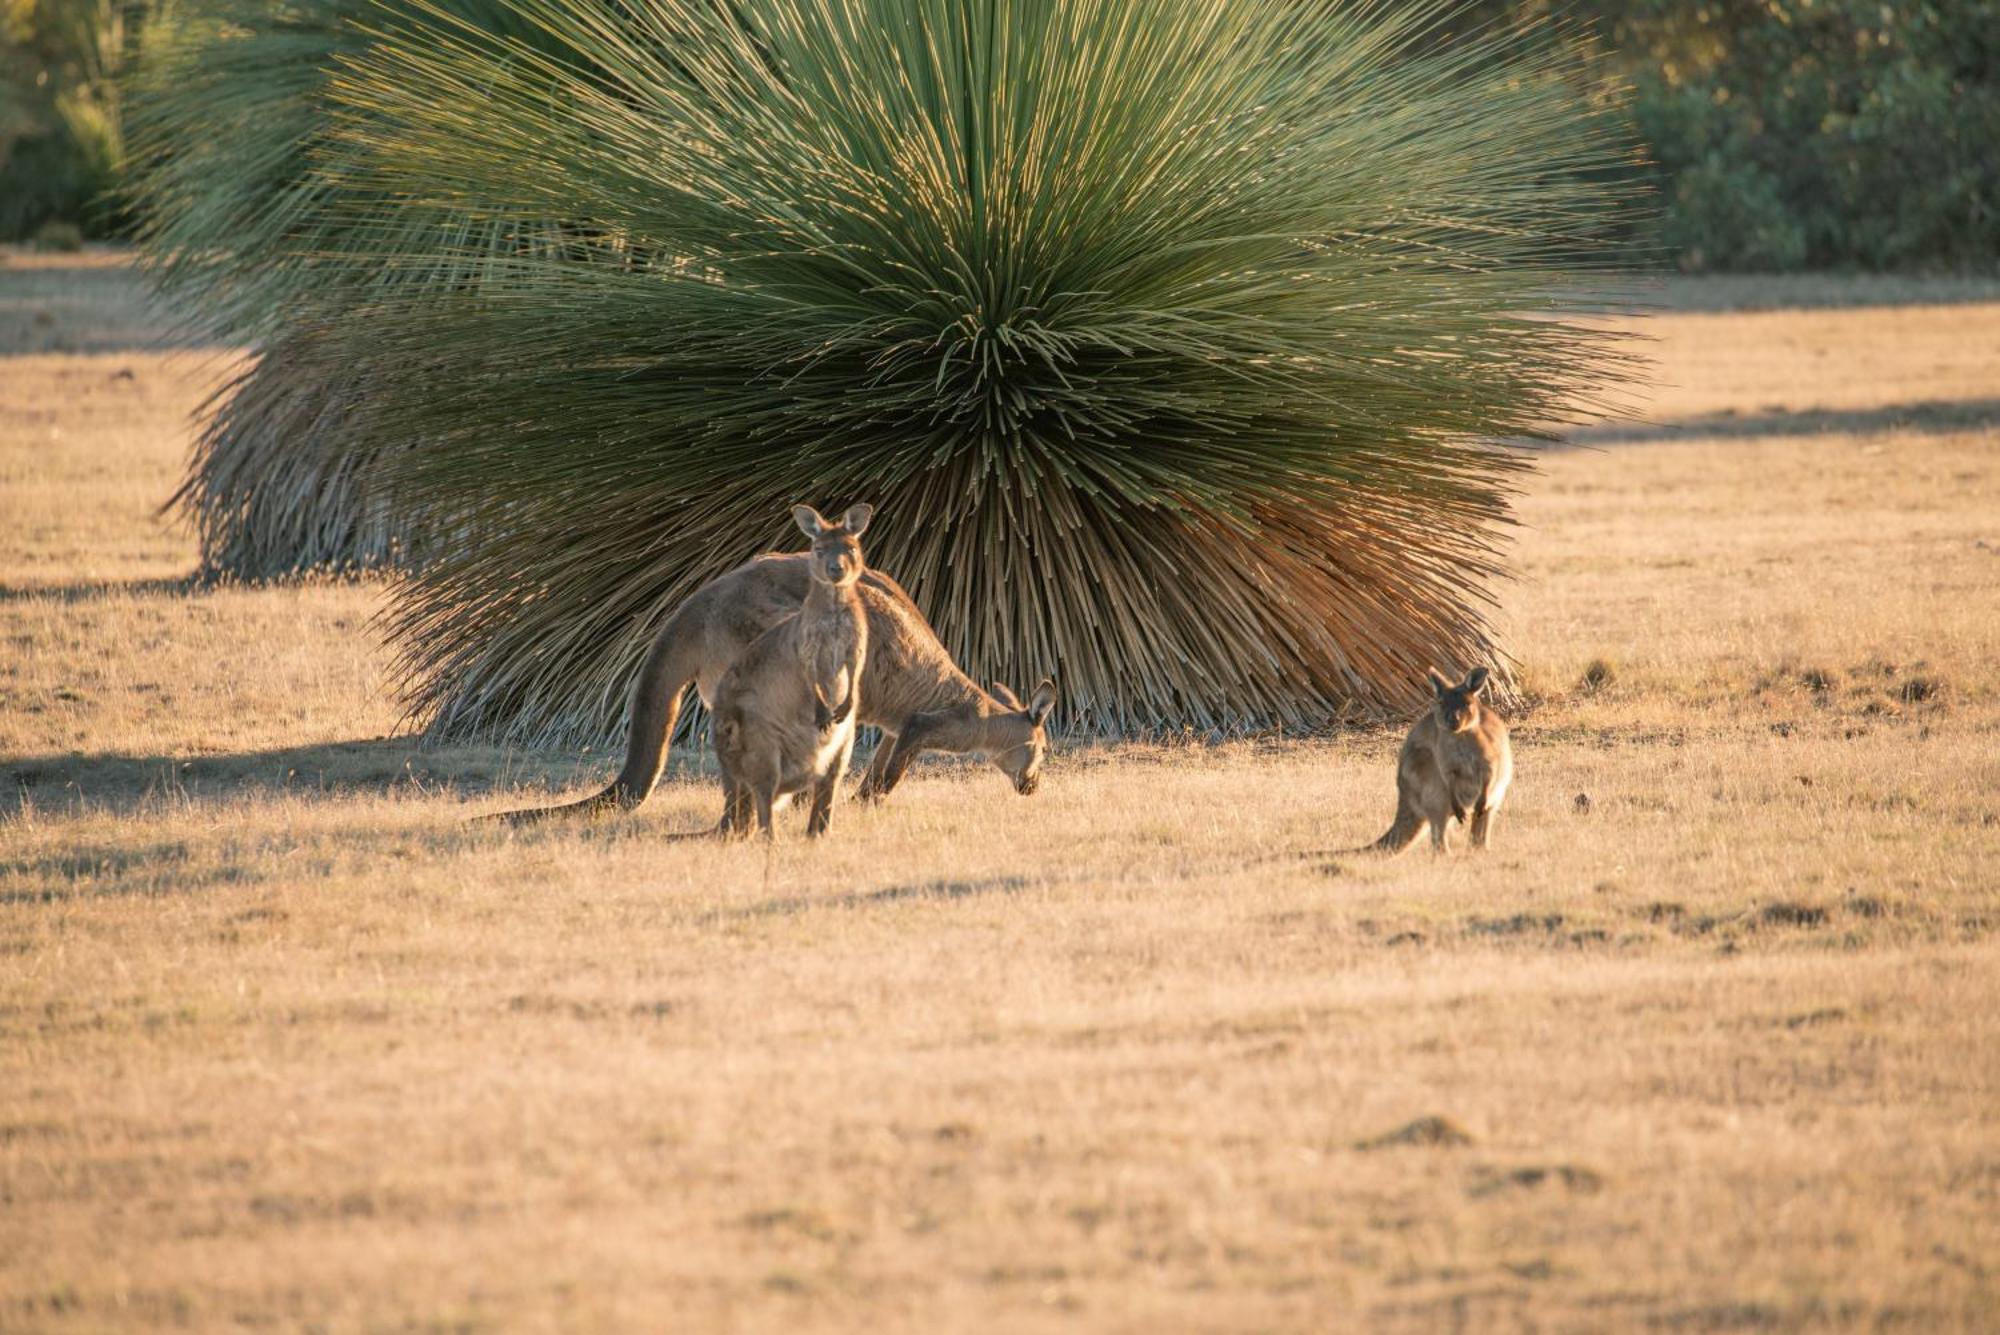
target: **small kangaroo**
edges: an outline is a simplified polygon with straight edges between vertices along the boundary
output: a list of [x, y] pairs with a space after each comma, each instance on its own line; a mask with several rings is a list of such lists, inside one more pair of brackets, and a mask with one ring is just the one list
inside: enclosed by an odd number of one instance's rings
[[812, 506], [795, 506], [793, 519], [811, 540], [809, 587], [802, 606], [756, 638], [721, 679], [716, 692], [713, 733], [725, 797], [722, 831], [746, 835], [752, 810], [766, 840], [774, 838], [772, 819], [777, 800], [811, 789], [808, 835], [825, 833], [838, 783], [850, 760], [867, 653], [868, 622], [856, 587], [865, 567], [858, 539], [872, 518], [872, 506], [851, 506], [839, 524], [829, 524]]
[[1447, 825], [1452, 818], [1468, 822], [1472, 847], [1486, 848], [1492, 823], [1511, 783], [1513, 767], [1507, 724], [1494, 710], [1482, 704], [1478, 696], [1490, 677], [1487, 668], [1477, 667], [1456, 687], [1432, 669], [1428, 674], [1436, 696], [1432, 707], [1414, 723], [1399, 753], [1397, 774], [1398, 806], [1393, 825], [1372, 847], [1392, 856], [1408, 848], [1429, 824], [1434, 852], [1447, 851]]

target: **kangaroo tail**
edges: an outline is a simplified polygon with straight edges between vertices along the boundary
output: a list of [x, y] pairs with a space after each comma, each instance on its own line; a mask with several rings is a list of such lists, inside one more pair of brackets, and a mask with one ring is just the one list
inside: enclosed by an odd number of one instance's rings
[[1390, 828], [1374, 843], [1356, 851], [1361, 852], [1378, 852], [1388, 856], [1400, 854], [1411, 846], [1422, 832], [1426, 824], [1426, 819], [1409, 806], [1400, 802], [1395, 819]]
[[654, 639], [630, 695], [628, 751], [622, 769], [607, 787], [583, 799], [553, 806], [495, 813], [474, 819], [526, 825], [550, 818], [594, 814], [615, 809], [630, 809], [644, 802], [659, 781], [686, 689], [699, 672], [700, 646], [688, 623], [686, 606], [670, 617]]

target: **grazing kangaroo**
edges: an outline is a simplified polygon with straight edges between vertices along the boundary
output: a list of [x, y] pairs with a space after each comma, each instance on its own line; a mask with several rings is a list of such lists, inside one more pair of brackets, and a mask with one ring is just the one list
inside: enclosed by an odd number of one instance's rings
[[718, 683], [714, 709], [715, 746], [725, 795], [724, 831], [745, 835], [752, 810], [766, 840], [773, 838], [773, 810], [778, 799], [809, 790], [813, 793], [807, 833], [815, 837], [826, 831], [838, 783], [851, 757], [867, 647], [867, 618], [855, 588], [865, 567], [858, 539], [872, 517], [872, 506], [851, 506], [839, 524], [828, 524], [810, 505], [793, 509], [794, 520], [811, 539], [809, 587], [801, 608], [758, 636]]
[[[579, 815], [640, 806], [658, 783], [687, 686], [694, 683], [703, 701], [713, 707], [719, 680], [754, 639], [800, 606], [810, 588], [810, 553], [766, 553], [709, 582], [684, 601], [660, 628], [631, 691], [628, 752], [620, 773], [600, 792], [567, 804], [502, 813], [490, 818], [522, 823], [560, 815]], [[857, 588], [868, 622], [867, 690], [856, 706], [858, 723], [880, 728], [884, 735], [857, 795], [865, 800], [883, 797], [894, 783], [885, 779], [909, 721], [918, 714], [966, 710], [992, 715], [1025, 714], [1007, 693], [1004, 700], [981, 689], [958, 668], [914, 602], [897, 582], [879, 570], [867, 569]], [[965, 750], [983, 750], [1023, 796], [1033, 792], [1047, 746], [1046, 731], [1039, 722], [1010, 730], [1016, 735], [1006, 748], [990, 746], [986, 737], [959, 729], [950, 735], [969, 739]], [[939, 730], [929, 741], [910, 748], [902, 769], [924, 748], [952, 749], [950, 736]]]
[[1487, 847], [1492, 822], [1512, 780], [1513, 766], [1507, 724], [1478, 698], [1489, 677], [1488, 669], [1479, 666], [1455, 687], [1433, 669], [1429, 674], [1435, 697], [1432, 708], [1414, 723], [1400, 751], [1397, 771], [1398, 805], [1393, 825], [1371, 848], [1393, 855], [1410, 847], [1428, 823], [1435, 852], [1447, 850], [1447, 822], [1453, 818], [1468, 822], [1472, 847]]
[[1007, 686], [996, 683], [992, 694], [968, 699], [946, 708], [914, 714], [906, 720], [880, 775], [879, 791], [885, 795], [894, 788], [916, 756], [926, 749], [983, 754], [1012, 775], [1018, 792], [1029, 796], [1038, 788], [1040, 768], [1046, 752], [1045, 723], [1056, 701], [1056, 683], [1046, 677], [1038, 686], [1029, 703], [1024, 707]]

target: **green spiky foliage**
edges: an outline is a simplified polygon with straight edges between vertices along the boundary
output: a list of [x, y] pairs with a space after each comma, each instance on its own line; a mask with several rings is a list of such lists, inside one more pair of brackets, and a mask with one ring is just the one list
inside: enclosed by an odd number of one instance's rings
[[316, 355], [315, 341], [308, 335], [275, 341], [262, 357], [231, 378], [203, 410], [204, 423], [182, 486], [169, 503], [196, 529], [205, 578], [253, 581], [280, 579], [306, 571], [352, 572], [392, 566], [407, 558], [406, 538], [392, 529], [384, 504], [368, 495], [373, 453], [341, 446], [353, 437], [347, 428], [353, 405], [364, 390], [355, 379]]
[[[371, 367], [370, 430], [424, 443], [400, 455], [395, 498], [414, 515], [450, 513], [453, 541], [399, 586], [391, 615], [414, 707], [437, 735], [600, 743], [617, 727], [635, 664], [663, 615], [701, 581], [786, 538], [788, 505], [874, 503], [869, 558], [907, 585], [962, 664], [980, 679], [1060, 678], [1069, 723], [1088, 729], [1312, 727], [1354, 709], [1408, 704], [1425, 669], [1495, 661], [1484, 614], [1522, 455], [1497, 443], [1570, 416], [1617, 385], [1625, 366], [1600, 333], [1561, 318], [1578, 266], [1619, 209], [1615, 126], [1572, 92], [1570, 53], [1546, 34], [1493, 31], [1444, 43], [1433, 31], [1450, 6], [1250, 0], [517, 0], [518, 13], [569, 43], [590, 67], [463, 39], [444, 17], [381, 41], [335, 81], [350, 115], [336, 159], [354, 190], [509, 226], [564, 215], [598, 254], [506, 266], [479, 287], [384, 297], [351, 354]], [[393, 244], [362, 261], [394, 267]]]
[[[210, 403], [182, 486], [170, 503], [199, 535], [205, 575], [267, 580], [309, 569], [358, 569], [394, 563], [411, 549], [410, 535], [389, 531], [386, 514], [366, 493], [382, 443], [353, 434], [348, 406], [366, 391], [350, 367], [315, 354], [327, 341], [308, 332], [352, 313], [382, 282], [467, 282], [481, 254], [519, 249], [519, 237], [440, 213], [406, 209], [378, 227], [374, 241], [434, 260], [428, 273], [370, 271], [336, 259], [355, 245], [343, 232], [340, 186], [319, 175], [313, 161], [329, 126], [328, 81], [338, 62], [368, 49], [372, 24], [393, 20], [402, 9], [361, 0], [187, 0], [153, 28], [130, 86], [134, 170], [126, 195], [139, 220], [140, 253], [151, 279], [187, 324], [205, 338], [257, 347], [262, 359]], [[456, 0], [446, 9], [466, 31], [533, 42], [536, 32], [492, 0]]]
[[134, 163], [129, 194], [138, 212], [142, 262], [188, 323], [220, 339], [252, 342], [279, 332], [289, 284], [281, 283], [283, 249], [324, 203], [325, 190], [311, 175], [308, 149], [327, 121], [322, 95], [334, 58], [366, 44], [352, 22], [361, 5], [340, 0], [309, 0], [297, 5], [256, 5], [244, 0], [193, 0], [152, 33], [128, 90]]
[[210, 402], [181, 488], [169, 503], [200, 538], [202, 569], [207, 577], [261, 580], [317, 568], [368, 569], [389, 559], [393, 537], [362, 495], [371, 450], [342, 448], [353, 383], [329, 384], [307, 351], [310, 339], [286, 338], [286, 326], [302, 301], [317, 300], [323, 312], [338, 308], [333, 297], [303, 276], [329, 191], [311, 172], [310, 149], [327, 124], [323, 90], [335, 58], [366, 46], [356, 21], [365, 6], [345, 0], [257, 6], [238, 0], [197, 0], [155, 34], [133, 84], [136, 166], [129, 192], [140, 221], [141, 254], [152, 279], [188, 324], [210, 337], [262, 347], [262, 358]]
[[[389, 273], [346, 262], [357, 242], [346, 234], [355, 216], [343, 185], [315, 166], [331, 125], [330, 80], [341, 63], [368, 51], [382, 27], [404, 22], [416, 7], [450, 20], [463, 41], [516, 44], [542, 58], [566, 48], [495, 0], [180, 0], [170, 21], [154, 25], [129, 87], [133, 177], [128, 193], [141, 215], [137, 234], [149, 272], [200, 331], [228, 341], [256, 342], [293, 333], [307, 315], [343, 311], [380, 284], [413, 281], [410, 266]], [[431, 261], [417, 283], [464, 281], [486, 253], [518, 247], [519, 235], [435, 210], [403, 208], [370, 221], [375, 240]]]

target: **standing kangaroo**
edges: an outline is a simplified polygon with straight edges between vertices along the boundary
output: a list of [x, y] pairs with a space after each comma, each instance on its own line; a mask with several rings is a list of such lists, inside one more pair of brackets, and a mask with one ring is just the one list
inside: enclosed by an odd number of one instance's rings
[[[621, 770], [608, 786], [587, 798], [560, 805], [502, 813], [497, 818], [522, 823], [559, 815], [578, 815], [639, 806], [656, 787], [689, 683], [712, 708], [720, 679], [754, 639], [800, 607], [810, 584], [811, 553], [766, 553], [705, 584], [678, 607], [660, 628], [631, 691], [628, 752]], [[933, 730], [930, 740], [909, 746], [896, 778], [922, 748], [983, 752], [1023, 796], [1033, 792], [1048, 745], [1044, 723], [1013, 703], [1011, 692], [988, 694], [958, 668], [910, 596], [883, 571], [867, 569], [857, 589], [868, 623], [867, 691], [856, 707], [858, 723], [879, 727], [884, 735], [858, 793], [864, 799], [885, 797], [896, 781], [886, 776], [903, 747], [908, 722], [919, 714], [960, 712], [980, 715], [986, 726]]]
[[1511, 783], [1513, 767], [1507, 724], [1496, 712], [1482, 704], [1478, 696], [1490, 677], [1487, 669], [1479, 666], [1455, 687], [1433, 669], [1429, 674], [1435, 697], [1432, 708], [1415, 722], [1400, 750], [1397, 769], [1398, 807], [1392, 827], [1371, 847], [1391, 855], [1407, 850], [1428, 823], [1435, 852], [1446, 852], [1448, 820], [1468, 821], [1472, 847], [1483, 848], [1488, 845], [1491, 823]]
[[868, 622], [856, 588], [865, 566], [858, 540], [872, 516], [872, 506], [851, 506], [839, 524], [828, 524], [810, 505], [793, 509], [794, 522], [811, 538], [809, 587], [801, 607], [756, 638], [718, 682], [714, 710], [715, 745], [725, 797], [724, 830], [746, 834], [751, 810], [766, 840], [773, 838], [773, 809], [778, 799], [809, 790], [813, 794], [807, 834], [824, 834], [838, 784], [851, 756], [867, 651]]

